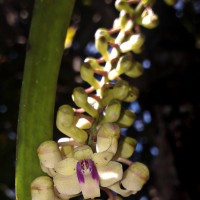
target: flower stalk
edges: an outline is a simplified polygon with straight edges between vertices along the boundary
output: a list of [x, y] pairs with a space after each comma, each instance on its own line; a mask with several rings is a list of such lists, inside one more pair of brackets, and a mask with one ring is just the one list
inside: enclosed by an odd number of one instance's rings
[[55, 101], [56, 88], [59, 69], [64, 47], [64, 43], [66, 32], [71, 16], [74, 4], [74, 0], [65, 1], [65, 0], [56, 1], [42, 0], [35, 0], [31, 26], [30, 31], [28, 44], [29, 48], [27, 51], [24, 72], [20, 103], [17, 142], [17, 152], [16, 175], [16, 195], [18, 200], [31, 200], [30, 186], [31, 182], [37, 177], [43, 174], [38, 162], [37, 149], [40, 144], [46, 140], [51, 140], [53, 137], [53, 121]]

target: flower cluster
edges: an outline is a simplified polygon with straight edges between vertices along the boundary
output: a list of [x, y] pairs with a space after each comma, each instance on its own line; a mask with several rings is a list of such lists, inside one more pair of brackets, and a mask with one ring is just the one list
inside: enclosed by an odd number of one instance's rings
[[[31, 185], [32, 200], [39, 200], [66, 200], [82, 194], [85, 199], [93, 199], [100, 196], [103, 189], [109, 196], [111, 190], [122, 196], [126, 197], [139, 191], [149, 178], [149, 172], [147, 167], [143, 164], [139, 162], [132, 162], [128, 160], [134, 152], [137, 141], [130, 137], [125, 137], [120, 134], [120, 129], [129, 127], [133, 124], [135, 117], [134, 112], [123, 107], [123, 102], [133, 102], [138, 96], [139, 92], [137, 88], [129, 84], [125, 77], [137, 78], [142, 74], [143, 70], [142, 65], [135, 59], [134, 55], [140, 53], [144, 41], [144, 37], [140, 30], [140, 26], [147, 28], [154, 28], [158, 23], [158, 17], [154, 13], [152, 9], [152, 0], [116, 0], [115, 7], [120, 13], [119, 17], [114, 21], [113, 26], [110, 30], [102, 28], [98, 29], [95, 34], [95, 46], [102, 56], [98, 59], [87, 57], [82, 64], [80, 69], [80, 73], [83, 80], [92, 86], [86, 89], [77, 86], [73, 91], [72, 99], [78, 108], [73, 108], [69, 105], [63, 105], [58, 109], [56, 123], [58, 129], [68, 137], [59, 140], [57, 143], [53, 141], [44, 141], [38, 148], [38, 154], [42, 170], [49, 175], [36, 178]], [[124, 171], [123, 168], [124, 164], [128, 165]], [[102, 78], [97, 79], [95, 74]]]

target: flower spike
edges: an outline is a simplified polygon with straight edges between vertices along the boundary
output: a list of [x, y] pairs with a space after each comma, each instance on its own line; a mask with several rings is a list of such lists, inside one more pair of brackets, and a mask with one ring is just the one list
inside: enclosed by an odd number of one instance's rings
[[[137, 141], [130, 137], [126, 137], [120, 133], [121, 129], [131, 127], [136, 117], [134, 112], [126, 108], [127, 103], [135, 101], [139, 95], [139, 90], [128, 82], [129, 78], [136, 78], [142, 75], [144, 70], [141, 63], [137, 61], [137, 56], [134, 54], [140, 53], [145, 39], [141, 31], [140, 26], [147, 28], [154, 28], [158, 23], [158, 16], [153, 12], [152, 7], [154, 0], [116, 0], [115, 5], [116, 9], [120, 11], [120, 15], [114, 22], [111, 29], [99, 28], [95, 34], [95, 47], [102, 56], [98, 58], [87, 57], [80, 67], [81, 78], [91, 86], [86, 89], [79, 87], [74, 88], [73, 92], [72, 99], [78, 108], [74, 109], [69, 105], [60, 106], [57, 112], [56, 125], [59, 131], [68, 136], [64, 138], [59, 139], [57, 143], [53, 141], [45, 141], [39, 146], [37, 151], [41, 167], [41, 169], [51, 177], [39, 177], [32, 182], [31, 187], [32, 200], [66, 200], [81, 195], [86, 199], [93, 199], [101, 196], [101, 189], [107, 193], [109, 198], [114, 197], [112, 191], [116, 193], [115, 199], [122, 199], [118, 194], [123, 197], [127, 197], [138, 192], [149, 179], [149, 170], [145, 165], [139, 162], [134, 163], [128, 159], [134, 153]], [[102, 78], [97, 81], [95, 74]], [[128, 165], [125, 171], [123, 171], [124, 165]]]

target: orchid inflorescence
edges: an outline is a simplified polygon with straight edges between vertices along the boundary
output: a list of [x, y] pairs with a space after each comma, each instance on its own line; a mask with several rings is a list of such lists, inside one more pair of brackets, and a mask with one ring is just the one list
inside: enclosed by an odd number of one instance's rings
[[[82, 79], [92, 86], [87, 89], [76, 87], [73, 91], [72, 98], [78, 108], [73, 108], [69, 105], [64, 105], [60, 106], [57, 113], [56, 126], [63, 133], [69, 137], [61, 138], [58, 142], [52, 141], [44, 141], [38, 148], [38, 155], [41, 167], [44, 172], [49, 175], [36, 178], [31, 185], [32, 200], [64, 200], [72, 198], [82, 194], [85, 199], [93, 199], [101, 196], [101, 190], [104, 190], [113, 200], [113, 192], [121, 196], [126, 197], [139, 191], [149, 178], [149, 170], [143, 163], [128, 160], [132, 155], [136, 146], [136, 140], [130, 137], [125, 137], [120, 134], [120, 129], [129, 127], [133, 124], [135, 117], [134, 112], [128, 109], [123, 109], [122, 102], [131, 102], [137, 99], [139, 90], [121, 77], [125, 75], [132, 78], [137, 78], [142, 74], [143, 70], [141, 63], [134, 59], [134, 54], [140, 53], [144, 41], [144, 37], [140, 30], [140, 26], [147, 28], [154, 28], [158, 23], [158, 17], [154, 13], [151, 7], [154, 1], [150, 0], [116, 0], [115, 7], [120, 13], [119, 17], [114, 21], [113, 26], [110, 30], [102, 28], [98, 29], [95, 34], [95, 46], [102, 56], [101, 58], [97, 59], [89, 57], [85, 59], [80, 68], [80, 72]], [[99, 81], [96, 77], [95, 74], [102, 77]], [[126, 170], [123, 171], [124, 165], [127, 165]], [[110, 52], [107, 50], [111, 48]]]

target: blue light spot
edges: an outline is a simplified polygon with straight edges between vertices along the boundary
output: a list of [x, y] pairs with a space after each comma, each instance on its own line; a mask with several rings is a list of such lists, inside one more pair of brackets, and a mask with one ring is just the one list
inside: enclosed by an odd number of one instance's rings
[[138, 142], [136, 146], [135, 151], [139, 153], [143, 151], [143, 147], [142, 143]]
[[149, 199], [145, 196], [143, 196], [139, 199], [142, 200], [147, 200]]
[[159, 152], [159, 149], [155, 146], [154, 146], [150, 148], [150, 152], [152, 156], [158, 156]]
[[7, 111], [7, 106], [2, 104], [1, 106], [0, 104], [0, 113], [6, 113]]
[[145, 69], [149, 69], [151, 66], [151, 61], [147, 59], [145, 59], [142, 63], [143, 68]]
[[120, 131], [122, 135], [126, 136], [127, 134], [127, 132], [128, 128], [121, 128]]
[[96, 48], [94, 43], [92, 42], [88, 42], [87, 46], [86, 44], [85, 53], [88, 55], [93, 56], [97, 54], [98, 54], [98, 52]]
[[133, 125], [135, 129], [139, 132], [143, 131], [144, 129], [144, 125], [142, 120], [136, 120]]
[[8, 138], [11, 140], [15, 140], [16, 138], [16, 133], [14, 131], [10, 131], [9, 133], [8, 131]]
[[141, 110], [140, 106], [138, 102], [139, 101], [135, 101], [131, 103], [129, 107], [129, 109], [130, 109], [136, 113], [139, 113]]
[[110, 54], [113, 48], [111, 47], [110, 48], [109, 46], [108, 51]]
[[174, 8], [178, 11], [182, 11], [184, 7], [184, 1], [182, 0], [178, 0], [176, 4], [175, 3]]
[[149, 111], [144, 111], [143, 114], [143, 119], [144, 123], [148, 124], [151, 123], [152, 119], [151, 114]]

